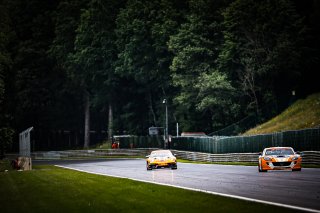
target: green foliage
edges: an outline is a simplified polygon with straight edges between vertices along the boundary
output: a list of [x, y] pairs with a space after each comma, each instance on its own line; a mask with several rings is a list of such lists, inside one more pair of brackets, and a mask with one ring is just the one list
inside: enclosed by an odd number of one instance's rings
[[133, 77], [138, 83], [142, 83], [151, 89], [159, 86], [166, 90], [167, 85], [166, 80], [169, 80], [168, 66], [170, 65], [171, 56], [168, 52], [166, 44], [170, 36], [175, 32], [179, 15], [173, 6], [173, 4], [180, 1], [169, 1], [165, 0], [151, 1], [140, 1], [134, 0], [132, 1], [128, 1], [126, 7], [122, 10], [118, 16], [116, 33], [117, 37], [117, 45], [119, 53], [119, 56], [116, 68], [117, 72], [123, 75]]
[[[82, 134], [84, 117], [92, 116], [91, 130], [106, 130], [107, 126], [113, 127], [115, 134], [138, 134], [145, 135], [149, 126], [164, 126], [164, 107], [162, 100], [167, 99], [169, 114], [169, 133], [173, 135], [175, 123], [179, 123], [180, 131], [204, 131], [209, 133], [233, 124], [240, 125], [237, 121], [252, 115], [264, 119], [269, 118], [289, 105], [292, 89], [301, 97], [320, 90], [316, 75], [319, 67], [320, 50], [318, 17], [319, 13], [318, 3], [312, 0], [304, 3], [287, 0], [254, 1], [250, 0], [120, 0], [103, 1], [99, 0], [65, 0], [45, 2], [41, 0], [0, 0], [0, 127], [11, 127], [18, 131], [34, 125], [37, 139], [51, 146], [55, 138], [41, 138], [40, 132], [60, 131], [65, 130]], [[85, 103], [83, 99], [84, 94], [90, 94], [90, 113], [84, 114]], [[109, 117], [108, 108], [113, 109], [113, 124], [108, 124]]]
[[[186, 22], [181, 25], [177, 34], [171, 36], [168, 44], [170, 49], [175, 54], [170, 68], [172, 72], [173, 85], [179, 88], [179, 92], [174, 99], [178, 104], [178, 110], [182, 115], [179, 116], [179, 120], [186, 115], [188, 115], [188, 123], [192, 120], [202, 120], [207, 116], [211, 122], [211, 128], [215, 126], [221, 126], [226, 122], [225, 117], [228, 111], [234, 113], [231, 117], [237, 115], [236, 109], [237, 105], [232, 102], [235, 95], [233, 86], [228, 78], [228, 73], [223, 73], [223, 70], [218, 71], [216, 61], [219, 54], [219, 49], [222, 44], [222, 37], [219, 20], [221, 19], [220, 10], [223, 4], [218, 5], [219, 1], [214, 2], [210, 1], [190, 1], [190, 12], [186, 17]], [[189, 111], [197, 108], [198, 112], [194, 117]]]
[[8, 103], [8, 91], [10, 81], [9, 81], [12, 67], [13, 63], [11, 54], [10, 49], [10, 45], [14, 38], [14, 33], [11, 27], [11, 19], [9, 13], [9, 8], [6, 0], [0, 0], [0, 12], [1, 16], [0, 23], [0, 160], [4, 157], [5, 153], [12, 144], [14, 131], [13, 129], [9, 127], [11, 125], [9, 123], [11, 119], [11, 113], [8, 108], [9, 104]]
[[244, 135], [264, 134], [269, 133], [285, 131], [290, 130], [296, 130], [310, 128], [315, 128], [320, 126], [320, 93], [319, 93], [308, 96], [306, 99], [299, 99], [288, 108], [280, 114], [266, 122], [257, 126], [257, 127], [251, 129], [245, 132]]
[[[235, 89], [228, 80], [225, 74], [222, 74], [216, 71], [206, 74], [208, 73], [202, 73], [199, 78], [199, 80], [194, 87], [199, 90], [198, 97], [200, 101], [197, 105], [197, 109], [202, 110], [208, 109], [208, 107], [212, 111], [216, 111], [220, 108], [220, 112], [226, 111], [228, 107], [230, 109], [233, 105], [236, 109], [237, 106], [232, 103], [232, 94], [235, 93]], [[233, 113], [237, 113], [234, 110]]]
[[1, 160], [4, 156], [7, 149], [12, 145], [13, 139], [14, 131], [13, 129], [4, 127], [5, 128], [0, 128], [0, 158]]
[[57, 7], [56, 11], [53, 14], [54, 28], [55, 36], [48, 52], [50, 56], [54, 58], [58, 67], [66, 70], [67, 72], [68, 66], [68, 55], [73, 52], [74, 48], [74, 43], [76, 35], [76, 30], [79, 24], [81, 9], [86, 5], [86, 0], [81, 1], [77, 0], [71, 0], [73, 1], [67, 0], [69, 1], [61, 1]]
[[[134, 100], [129, 99], [123, 106], [135, 106], [139, 102], [138, 108], [145, 110], [141, 113], [134, 113], [133, 119], [135, 122], [128, 120], [128, 127], [133, 126], [137, 127], [141, 122], [141, 118], [147, 122], [138, 127], [144, 131], [150, 126], [162, 126], [163, 118], [158, 114], [163, 114], [162, 99], [172, 95], [172, 91], [169, 67], [173, 56], [169, 53], [167, 45], [169, 38], [176, 30], [181, 15], [174, 6], [183, 2], [178, 0], [172, 1], [165, 0], [149, 1], [134, 0], [127, 2], [126, 6], [120, 12], [116, 22], [117, 26], [116, 31], [116, 42], [118, 50], [118, 59], [115, 67], [116, 73], [130, 81], [134, 81], [133, 88], [129, 88], [131, 94], [135, 96]], [[124, 116], [132, 113], [123, 108]]]
[[[87, 0], [69, 0], [67, 1], [60, 1], [52, 15], [54, 33], [54, 37], [47, 51], [48, 55], [54, 62], [54, 71], [60, 78], [57, 85], [57, 93], [55, 103], [56, 104], [53, 108], [53, 113], [60, 119], [57, 120], [64, 120], [64, 123], [57, 123], [54, 128], [74, 129], [75, 130], [83, 128], [82, 122], [83, 120], [83, 88], [79, 82], [79, 77], [75, 74], [76, 66], [73, 65], [72, 57], [75, 51], [75, 47], [76, 31], [80, 23], [81, 10], [86, 7]], [[70, 119], [62, 119], [67, 117]], [[59, 109], [59, 112], [54, 111]]]
[[2, 103], [4, 98], [5, 88], [5, 81], [4, 83], [5, 77], [5, 73], [12, 62], [7, 47], [10, 41], [10, 32], [11, 32], [9, 23], [10, 21], [8, 14], [8, 9], [4, 3], [6, 2], [1, 0], [0, 5], [0, 11], [1, 15], [0, 26], [0, 111], [2, 108]]
[[88, 5], [88, 9], [82, 10], [79, 24], [76, 30], [76, 34], [74, 46], [74, 52], [70, 57], [75, 67], [74, 71], [74, 75], [78, 80], [78, 82], [93, 93], [98, 92], [102, 90], [109, 99], [114, 96], [114, 81], [116, 80], [114, 74], [113, 64], [116, 59], [116, 55], [115, 36], [114, 32], [116, 15], [118, 14], [118, 10], [122, 4], [121, 1], [106, 2], [97, 0], [91, 0]]
[[28, 3], [18, 0], [10, 2], [9, 6], [10, 10], [10, 17], [13, 23], [11, 26], [16, 35], [16, 40], [10, 46], [10, 50], [13, 57], [13, 65], [10, 71], [12, 74], [12, 82], [8, 81], [8, 88], [11, 88], [11, 96], [8, 95], [8, 103], [11, 107], [10, 112], [16, 116], [15, 124], [15, 128], [20, 129], [24, 129], [28, 126], [34, 125], [38, 126], [49, 126], [48, 124], [53, 118], [49, 116], [54, 100], [56, 88], [54, 83], [59, 77], [52, 69], [52, 62], [48, 57], [46, 52], [51, 42], [52, 30], [52, 26], [50, 21], [51, 15], [50, 10], [55, 7], [55, 4], [49, 5], [42, 4], [41, 1], [34, 0]]
[[269, 1], [265, 2], [249, 0], [236, 0], [228, 6], [223, 14], [224, 18], [223, 24], [225, 28], [224, 33], [225, 42], [219, 58], [219, 62], [221, 67], [238, 78], [237, 81], [244, 95], [249, 97], [249, 102], [248, 106], [249, 110], [254, 109], [259, 113], [261, 105], [270, 102], [269, 93], [275, 98], [275, 89], [280, 86], [286, 86], [289, 92], [296, 87], [301, 70], [300, 64], [301, 50], [300, 44], [303, 37], [304, 28], [302, 24], [302, 20], [296, 12], [292, 1], [283, 0], [281, 1]]
[[13, 171], [13, 169], [10, 163], [11, 163], [10, 160], [6, 159], [2, 160], [0, 160], [0, 172]]
[[5, 96], [6, 84], [8, 84], [8, 76], [11, 70], [13, 63], [11, 54], [10, 49], [10, 45], [13, 41], [15, 37], [15, 35], [11, 27], [12, 23], [11, 18], [9, 14], [9, 10], [8, 3], [6, 0], [1, 0], [0, 3], [0, 12], [1, 16], [0, 25], [0, 112], [3, 112], [3, 110]]

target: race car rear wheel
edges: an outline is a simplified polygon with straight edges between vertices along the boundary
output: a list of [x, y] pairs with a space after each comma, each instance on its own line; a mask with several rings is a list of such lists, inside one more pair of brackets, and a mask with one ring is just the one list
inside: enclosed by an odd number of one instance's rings
[[171, 168], [172, 170], [176, 170], [177, 169], [177, 165], [172, 165]]

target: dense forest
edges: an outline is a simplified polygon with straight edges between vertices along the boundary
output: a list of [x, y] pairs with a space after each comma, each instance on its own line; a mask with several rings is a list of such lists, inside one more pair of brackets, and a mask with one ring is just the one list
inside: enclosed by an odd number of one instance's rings
[[175, 135], [175, 125], [179, 124], [180, 131], [201, 131], [214, 134], [231, 125], [232, 129], [224, 134], [237, 134], [275, 115], [290, 105], [294, 100], [320, 90], [320, 84], [316, 73], [320, 64], [320, 1], [314, 0], [104, 0], [0, 0], [0, 131], [1, 147], [9, 148], [10, 141], [17, 141], [19, 132], [33, 126], [35, 140], [39, 149], [77, 146], [86, 147], [115, 135], [129, 134], [140, 135], [147, 135], [149, 126], [165, 127], [165, 98], [168, 110], [169, 134]]

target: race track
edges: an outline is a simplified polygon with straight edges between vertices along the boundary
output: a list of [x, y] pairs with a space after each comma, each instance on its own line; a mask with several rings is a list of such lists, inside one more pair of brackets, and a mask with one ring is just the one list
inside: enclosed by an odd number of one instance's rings
[[55, 164], [65, 167], [93, 173], [97, 173], [105, 175], [116, 176], [151, 182], [203, 190], [211, 192], [233, 195], [260, 200], [306, 208], [320, 212], [320, 169], [303, 168], [301, 172], [281, 171], [270, 171], [266, 173], [259, 173], [256, 166], [235, 166], [207, 164], [198, 164], [178, 163], [178, 170], [164, 169], [158, 169], [150, 171], [145, 170], [145, 159], [109, 159], [111, 160], [89, 161], [75, 161], [55, 162]]

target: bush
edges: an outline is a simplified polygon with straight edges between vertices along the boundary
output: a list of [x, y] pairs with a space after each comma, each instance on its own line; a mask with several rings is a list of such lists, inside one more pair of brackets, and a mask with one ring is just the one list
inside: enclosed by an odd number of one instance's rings
[[8, 147], [12, 144], [13, 140], [14, 131], [13, 129], [6, 127], [4, 127], [0, 129], [0, 159], [3, 159], [6, 151]]

